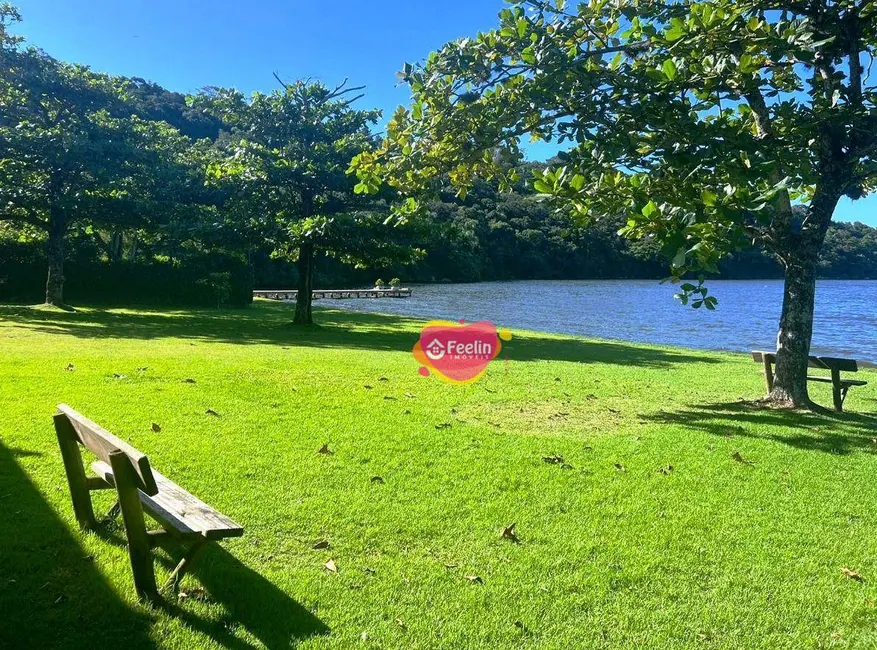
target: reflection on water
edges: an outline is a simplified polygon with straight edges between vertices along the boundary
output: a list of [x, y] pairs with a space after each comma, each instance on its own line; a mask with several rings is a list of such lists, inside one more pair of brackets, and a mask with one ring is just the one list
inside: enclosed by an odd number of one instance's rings
[[[407, 299], [355, 300], [321, 300], [317, 304], [347, 309], [400, 314], [422, 318], [489, 320], [506, 327], [572, 334], [593, 337], [707, 349], [742, 351], [774, 347], [782, 297], [782, 282], [777, 280], [749, 281], [711, 281], [708, 286], [719, 299], [719, 308], [714, 312], [683, 307], [673, 299], [675, 287], [653, 281], [623, 280], [590, 280], [586, 281], [525, 281], [413, 286], [413, 296]], [[877, 281], [820, 281], [818, 285], [813, 344], [814, 353], [849, 357], [877, 363]]]

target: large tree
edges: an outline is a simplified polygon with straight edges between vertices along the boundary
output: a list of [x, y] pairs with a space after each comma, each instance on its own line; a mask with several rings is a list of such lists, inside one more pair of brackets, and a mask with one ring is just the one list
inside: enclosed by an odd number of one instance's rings
[[297, 81], [269, 94], [256, 93], [248, 100], [240, 91], [212, 88], [193, 100], [195, 105], [207, 108], [232, 129], [216, 143], [223, 156], [210, 165], [209, 174], [219, 186], [227, 188], [230, 196], [225, 205], [226, 214], [236, 215], [238, 221], [246, 221], [261, 244], [269, 243], [275, 255], [294, 261], [298, 271], [298, 292], [294, 323], [308, 325], [313, 323], [311, 307], [315, 260], [320, 252], [356, 265], [383, 264], [417, 256], [417, 251], [394, 243], [385, 225], [387, 208], [364, 192], [355, 193], [356, 179], [347, 172], [352, 157], [374, 146], [375, 140], [370, 128], [380, 116], [378, 111], [360, 110], [351, 105], [360, 97], [352, 94], [361, 89], [342, 84], [332, 88], [317, 82]]
[[37, 48], [23, 48], [17, 40], [9, 38], [5, 26], [19, 17], [8, 5], [0, 9], [0, 99], [4, 111], [0, 117], [0, 221], [23, 224], [44, 233], [48, 266], [45, 303], [63, 307], [65, 245], [71, 228], [77, 225], [135, 227], [163, 213], [162, 205], [179, 197], [179, 189], [192, 181], [188, 171], [195, 167], [185, 162], [189, 141], [166, 123], [139, 120], [125, 100], [129, 81], [91, 72], [87, 67], [59, 62]]
[[[627, 215], [626, 235], [658, 239], [670, 259], [674, 278], [711, 271], [725, 254], [754, 243], [778, 256], [785, 269], [785, 288], [777, 342], [776, 380], [769, 400], [778, 405], [809, 406], [806, 377], [812, 328], [817, 261], [829, 224], [841, 196], [857, 199], [874, 190], [877, 179], [877, 94], [863, 64], [870, 70], [877, 45], [877, 4], [871, 0], [592, 0], [574, 5], [558, 0], [515, 0], [501, 14], [498, 29], [446, 45], [420, 65], [406, 65], [401, 74], [413, 93], [412, 107], [396, 111], [381, 150], [362, 154], [355, 163], [363, 189], [375, 190], [386, 180], [404, 195], [418, 196], [446, 172], [463, 193], [476, 176], [495, 176], [508, 183], [506, 159], [517, 156], [521, 136], [563, 144], [561, 160], [535, 176], [535, 188], [586, 223], [597, 215]], [[698, 281], [682, 283], [681, 298], [697, 307], [714, 308], [715, 300]]]

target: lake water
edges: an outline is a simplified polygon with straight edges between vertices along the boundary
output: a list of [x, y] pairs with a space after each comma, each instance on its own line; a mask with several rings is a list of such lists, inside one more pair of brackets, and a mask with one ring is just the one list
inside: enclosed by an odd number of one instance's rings
[[[707, 284], [720, 303], [715, 312], [681, 306], [672, 296], [677, 290], [673, 285], [639, 280], [590, 280], [586, 281], [519, 281], [464, 284], [415, 285], [410, 299], [350, 300], [320, 300], [316, 304], [352, 310], [399, 314], [425, 319], [488, 320], [504, 327], [579, 335], [591, 337], [705, 349], [744, 351], [774, 348], [782, 297], [782, 282], [777, 280], [747, 281], [713, 281]], [[877, 363], [877, 281], [826, 281], [818, 282], [813, 343], [814, 354], [841, 356]]]

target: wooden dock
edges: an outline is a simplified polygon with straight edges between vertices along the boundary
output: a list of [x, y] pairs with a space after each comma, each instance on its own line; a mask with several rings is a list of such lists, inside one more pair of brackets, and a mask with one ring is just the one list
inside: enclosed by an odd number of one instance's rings
[[[326, 299], [393, 298], [409, 298], [411, 294], [411, 288], [391, 288], [381, 289], [374, 288], [370, 289], [340, 289], [312, 290], [312, 300]], [[284, 301], [293, 301], [297, 299], [298, 290], [253, 290], [253, 297]]]

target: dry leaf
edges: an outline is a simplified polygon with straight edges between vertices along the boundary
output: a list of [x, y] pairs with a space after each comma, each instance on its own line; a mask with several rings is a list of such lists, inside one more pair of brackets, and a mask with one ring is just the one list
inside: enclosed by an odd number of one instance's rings
[[469, 575], [464, 577], [471, 583], [476, 584], [482, 584], [484, 583], [483, 579], [479, 576], [473, 575]]
[[382, 484], [384, 483], [384, 479], [380, 476], [375, 476], [371, 477], [370, 482], [374, 484]]
[[113, 377], [118, 380], [123, 380], [127, 378], [126, 375], [121, 374], [117, 373], [114, 373]]
[[390, 380], [386, 377], [382, 376], [378, 378], [378, 381], [385, 382], [389, 381]]
[[444, 565], [446, 569], [450, 569], [448, 570], [454, 569], [459, 567], [459, 565], [457, 564], [449, 563], [445, 563]]
[[330, 455], [334, 453], [334, 452], [329, 449], [328, 443], [325, 443], [318, 451], [319, 454]]
[[512, 523], [502, 529], [501, 538], [510, 540], [517, 543], [521, 542], [517, 536], [515, 528], [517, 523]]
[[144, 367], [146, 366], [142, 367], [139, 367], [135, 369], [139, 372], [144, 372], [148, 370], [148, 367]]
[[208, 408], [207, 410], [206, 408], [205, 414], [211, 415], [217, 417], [221, 417], [220, 414], [213, 409], [212, 408]]
[[847, 577], [855, 581], [859, 582], [863, 582], [866, 580], [858, 572], [845, 567], [841, 568], [841, 572]]
[[623, 472], [627, 472], [627, 468], [621, 463], [616, 463], [615, 462], [614, 467], [617, 471]]
[[667, 466], [659, 469], [659, 473], [666, 475], [669, 475], [673, 470], [674, 472], [674, 468], [671, 464]]
[[449, 428], [453, 425], [452, 424], [448, 422], [443, 422], [445, 423], [440, 423], [435, 425], [435, 429], [444, 429]]
[[409, 392], [407, 392], [406, 391], [405, 396], [410, 399], [416, 398], [416, 395]]
[[367, 567], [366, 566], [363, 570], [366, 574], [371, 575], [376, 575], [376, 571], [374, 569]]
[[397, 400], [397, 398], [393, 396], [385, 395], [383, 398], [384, 400], [393, 401]]
[[332, 573], [338, 573], [338, 568], [334, 560], [331, 559], [324, 564], [324, 568], [328, 571]]
[[735, 451], [732, 455], [732, 458], [736, 461], [743, 464], [750, 465], [754, 465], [754, 461], [746, 460], [739, 451]]
[[396, 617], [395, 622], [398, 626], [404, 630], [408, 630], [406, 625], [402, 619], [397, 618]]
[[181, 383], [194, 384], [196, 383], [196, 380], [192, 378], [187, 378], [181, 381], [183, 382]]
[[550, 456], [546, 456], [542, 458], [545, 463], [552, 464], [561, 464], [561, 465], [565, 464], [565, 459], [559, 455], [555, 454]]
[[364, 387], [366, 390], [370, 390], [374, 387], [370, 385], [364, 385]]
[[151, 427], [152, 431], [157, 433], [161, 432], [162, 428], [161, 427], [158, 423], [152, 422]]
[[68, 364], [65, 368], [65, 370], [71, 372], [75, 370], [75, 367], [73, 363], [68, 363]]
[[312, 549], [317, 550], [331, 549], [331, 543], [327, 540], [320, 540], [315, 543], [312, 547]]

